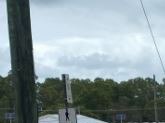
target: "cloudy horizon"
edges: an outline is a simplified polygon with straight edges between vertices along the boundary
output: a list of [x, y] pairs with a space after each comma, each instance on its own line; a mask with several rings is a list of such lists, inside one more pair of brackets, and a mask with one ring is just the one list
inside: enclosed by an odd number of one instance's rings
[[[133, 0], [89, 0], [30, 0], [32, 29], [34, 53], [35, 65], [35, 69], [40, 81], [42, 81], [48, 77], [59, 77], [64, 73], [70, 74], [71, 78], [90, 78], [92, 79], [96, 77], [111, 78], [117, 81], [125, 80], [137, 77], [151, 77], [154, 73], [157, 77], [157, 79], [160, 83], [164, 75], [150, 35], [148, 29], [140, 4], [139, 0], [131, 1]], [[165, 61], [165, 53], [164, 49], [165, 43], [165, 37], [163, 28], [165, 24], [164, 20], [165, 16], [163, 12], [165, 9], [165, 1], [161, 0], [153, 1], [155, 0], [143, 0], [147, 12], [152, 25], [163, 62]], [[0, 32], [0, 54], [2, 58], [0, 62], [0, 75], [6, 76], [10, 68], [10, 58], [9, 45], [7, 21], [6, 6], [4, 0], [0, 0], [0, 6], [2, 11], [0, 13], [0, 21], [1, 25]]]

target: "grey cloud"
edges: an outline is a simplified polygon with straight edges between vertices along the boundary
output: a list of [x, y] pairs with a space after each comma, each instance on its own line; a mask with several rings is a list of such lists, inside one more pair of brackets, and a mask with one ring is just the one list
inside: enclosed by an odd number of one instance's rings
[[3, 75], [7, 75], [9, 70], [12, 68], [10, 68], [11, 64], [10, 66], [10, 61], [9, 48], [1, 48], [0, 51], [1, 60], [0, 61], [0, 66], [1, 70], [0, 68], [0, 74]]
[[[32, 11], [32, 23], [34, 34], [32, 35], [35, 35], [42, 40], [45, 38], [44, 36], [46, 32], [48, 38], [52, 39], [54, 37], [58, 38], [63, 37], [71, 37], [77, 35], [75, 36], [85, 37], [83, 36], [89, 37], [93, 36], [94, 37], [109, 37], [113, 35], [117, 36], [120, 35], [125, 35], [131, 33], [148, 33], [148, 32], [145, 19], [140, 5], [139, 1], [122, 0], [104, 0], [101, 2], [98, 0], [63, 0], [58, 3], [66, 3], [64, 4], [66, 5], [62, 4], [58, 7], [54, 6], [49, 9], [49, 6], [47, 6], [47, 10], [43, 9], [40, 15], [33, 14], [33, 8]], [[159, 26], [158, 22], [159, 18], [158, 17], [156, 21], [151, 21], [156, 24], [155, 27]], [[161, 26], [157, 28], [159, 29], [163, 26]], [[146, 1], [147, 4], [150, 1]], [[38, 13], [35, 10], [34, 13]], [[39, 20], [34, 22], [33, 20]], [[150, 8], [153, 10], [154, 7]], [[154, 16], [153, 19], [155, 15], [151, 15]], [[47, 22], [47, 24], [44, 23]], [[163, 36], [163, 34], [160, 35]], [[153, 4], [155, 3], [150, 3]], [[48, 30], [50, 31], [45, 31]]]
[[94, 70], [101, 69], [110, 69], [119, 68], [123, 66], [126, 66], [131, 65], [129, 61], [123, 61], [120, 59], [110, 59], [111, 56], [97, 53], [93, 54], [84, 56], [79, 56], [73, 57], [75, 56], [71, 57], [73, 56], [70, 57], [64, 56], [60, 58], [59, 57], [58, 64], [62, 67], [73, 67], [89, 69], [96, 69]]
[[163, 0], [155, 0], [157, 1], [153, 0], [148, 0], [144, 1], [144, 4], [147, 10], [147, 11], [151, 11], [153, 13], [159, 15], [163, 15], [161, 14], [165, 15], [164, 13], [165, 7], [165, 1]]
[[72, 5], [80, 6], [89, 7], [89, 6], [93, 8], [116, 8], [114, 9], [119, 8], [125, 10], [125, 8], [134, 7], [131, 5], [135, 5], [133, 4], [137, 2], [135, 2], [128, 0], [103, 0], [102, 1], [98, 0], [89, 0], [91, 1], [87, 0], [29, 0], [33, 3], [44, 4], [46, 5], [50, 3], [62, 3], [63, 5], [66, 4], [69, 6]]
[[45, 6], [50, 5], [56, 3], [58, 3], [63, 0], [30, 0], [30, 2], [35, 4], [38, 5], [44, 5]]
[[38, 80], [36, 81], [43, 82], [45, 78], [50, 77], [55, 77], [60, 75], [59, 70], [46, 66], [41, 63], [36, 62], [38, 63], [36, 63], [35, 61], [35, 68], [36, 68], [35, 72], [38, 77]]
[[[70, 5], [66, 6], [62, 6], [59, 8], [51, 8], [49, 12], [45, 13], [45, 11], [42, 11], [42, 15], [33, 15], [33, 10], [32, 13], [32, 23], [34, 28], [33, 30], [35, 35], [37, 34], [39, 38], [43, 39], [46, 32], [48, 38], [57, 37], [71, 37], [76, 35], [77, 36], [83, 37], [85, 36], [89, 37], [93, 36], [94, 37], [98, 37], [100, 36], [105, 38], [115, 34], [123, 33], [121, 34], [123, 35], [129, 32], [129, 33], [136, 32], [142, 32], [144, 25], [142, 24], [146, 22], [142, 20], [138, 16], [138, 11], [136, 14], [130, 10], [125, 9], [125, 11], [123, 10], [119, 7], [121, 10], [116, 9], [112, 11], [111, 7], [107, 8], [108, 9], [101, 8], [97, 8], [97, 7], [93, 9], [88, 5], [90, 7], [80, 7], [80, 8], [76, 6], [69, 7]], [[47, 19], [48, 23], [44, 25], [44, 24]], [[35, 27], [40, 30], [38, 34], [38, 30], [35, 29]], [[44, 31], [49, 29], [49, 33]], [[33, 22], [33, 19], [39, 21]], [[109, 5], [113, 6], [113, 3]], [[44, 28], [44, 30], [39, 28]], [[39, 20], [38, 16], [40, 16]], [[47, 16], [47, 18], [44, 17]], [[116, 11], [118, 12], [113, 12]], [[130, 13], [132, 14], [127, 14]], [[42, 25], [44, 26], [39, 26]]]
[[[121, 54], [126, 56], [124, 57], [115, 57], [119, 54], [108, 54], [112, 50], [108, 50], [114, 47], [111, 45], [106, 45], [110, 42], [114, 43], [117, 47], [121, 46], [126, 43], [128, 38], [132, 38], [131, 33], [140, 34], [149, 45], [151, 39], [150, 39], [147, 27], [143, 13], [140, 4], [138, 0], [30, 0], [31, 2], [32, 27], [33, 33], [33, 39], [39, 43], [51, 43], [56, 46], [58, 43], [59, 39], [76, 37], [85, 38], [97, 38], [101, 40], [100, 47], [101, 48], [103, 44], [110, 48], [106, 49], [107, 54], [102, 54], [97, 53], [88, 55], [83, 54], [81, 55], [77, 55], [75, 50], [75, 56], [61, 56], [58, 60], [57, 68], [50, 68], [41, 64], [47, 61], [43, 60], [39, 60], [40, 64], [36, 64], [36, 70], [41, 78], [49, 76], [54, 76], [54, 73], [60, 74], [61, 72], [65, 71], [64, 68], [70, 68], [68, 70], [71, 74], [79, 76], [77, 71], [81, 71], [81, 76], [87, 76], [91, 73], [90, 77], [97, 75], [103, 76], [107, 73], [114, 73], [118, 71], [118, 75], [114, 75], [114, 79], [122, 77], [129, 78], [131, 74], [142, 75], [147, 75], [152, 72], [157, 72], [157, 74], [160, 74], [161, 69], [159, 66], [158, 60], [152, 58], [153, 54], [151, 53], [144, 56], [146, 54], [146, 50], [137, 61], [132, 58], [132, 61], [128, 60], [127, 59], [129, 53]], [[159, 46], [162, 47], [162, 56], [164, 51], [162, 43], [165, 37], [165, 32], [163, 27], [165, 27], [164, 18], [165, 0], [143, 0], [148, 14], [151, 19], [151, 23], [156, 34], [156, 39], [158, 39]], [[9, 57], [3, 56], [9, 51], [1, 51], [0, 55], [4, 58], [0, 62], [1, 69], [1, 73], [5, 73], [9, 69], [10, 63]], [[0, 41], [4, 45], [7, 41], [7, 31], [3, 31], [8, 28], [4, 23], [0, 31], [3, 36], [0, 36]], [[53, 51], [54, 56], [47, 55], [45, 59], [57, 60], [57, 53]], [[6, 9], [3, 7], [2, 14], [3, 12], [2, 21], [0, 22], [8, 22], [3, 18], [7, 18], [4, 14]], [[62, 52], [64, 47], [59, 47]], [[128, 45], [127, 49], [132, 52]], [[67, 45], [68, 41], [63, 42]], [[93, 76], [94, 70], [96, 72]], [[75, 46], [74, 42], [72, 45]], [[3, 6], [5, 6], [4, 2]], [[159, 38], [161, 41], [159, 42]], [[135, 43], [136, 46], [136, 40]]]
[[95, 70], [99, 72], [97, 73], [102, 73], [106, 74], [107, 73], [111, 73], [118, 72], [118, 75], [123, 76], [130, 74], [134, 75], [135, 74], [140, 76], [152, 74], [153, 70], [154, 71], [158, 74], [160, 74], [160, 71], [155, 71], [159, 68], [159, 64], [156, 58], [152, 58], [150, 54], [143, 56], [142, 54], [141, 57], [138, 61], [131, 61], [126, 59], [130, 56], [125, 56], [126, 57], [125, 59], [114, 58], [112, 59], [110, 58], [114, 56], [111, 56], [103, 54], [96, 53], [94, 54], [83, 56], [73, 56], [69, 57], [65, 56], [61, 57], [58, 59], [58, 63], [57, 65], [62, 68], [66, 68], [70, 69], [71, 68], [75, 68], [79, 69], [79, 71], [83, 70], [83, 69], [91, 71]]

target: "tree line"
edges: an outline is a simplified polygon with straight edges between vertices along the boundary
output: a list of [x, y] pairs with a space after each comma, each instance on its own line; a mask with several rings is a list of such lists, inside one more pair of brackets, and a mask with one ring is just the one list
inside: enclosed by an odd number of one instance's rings
[[[112, 79], [105, 79], [98, 77], [93, 80], [87, 79], [81, 79], [75, 78], [71, 79], [71, 84], [74, 103], [69, 107], [76, 107], [78, 113], [89, 116], [106, 121], [110, 122], [117, 121], [117, 114], [123, 114], [126, 116], [125, 121], [134, 121], [139, 122], [150, 121], [154, 121], [154, 101], [157, 102], [158, 110], [158, 117], [159, 121], [165, 121], [164, 115], [165, 111], [165, 84], [156, 82], [155, 84], [152, 78], [143, 78], [139, 77], [125, 81], [117, 82]], [[44, 82], [36, 82], [36, 88], [38, 107], [40, 115], [43, 115], [49, 113], [57, 113], [59, 108], [64, 108], [64, 85], [60, 79], [61, 78], [46, 78]], [[0, 76], [0, 120], [4, 122], [4, 112], [11, 112], [14, 108], [14, 85], [11, 80], [11, 76], [4, 77]], [[154, 100], [154, 86], [156, 85], [156, 94], [157, 98]]]

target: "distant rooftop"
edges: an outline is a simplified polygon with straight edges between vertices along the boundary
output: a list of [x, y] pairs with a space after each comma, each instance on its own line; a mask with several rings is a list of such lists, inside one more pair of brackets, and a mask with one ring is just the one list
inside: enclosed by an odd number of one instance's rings
[[[57, 114], [47, 114], [49, 115], [41, 116], [39, 119], [39, 123], [59, 123], [59, 118]], [[103, 121], [102, 121], [89, 117], [81, 115], [77, 115], [77, 119], [78, 123], [108, 123]]]

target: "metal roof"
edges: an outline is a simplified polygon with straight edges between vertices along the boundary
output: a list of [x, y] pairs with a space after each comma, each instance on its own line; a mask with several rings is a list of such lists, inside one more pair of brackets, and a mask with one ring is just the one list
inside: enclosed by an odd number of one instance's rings
[[[59, 123], [59, 118], [57, 114], [47, 114], [49, 115], [41, 116], [39, 119], [39, 123]], [[77, 119], [78, 123], [108, 123], [103, 121], [102, 121], [89, 117], [81, 115], [77, 115]]]

